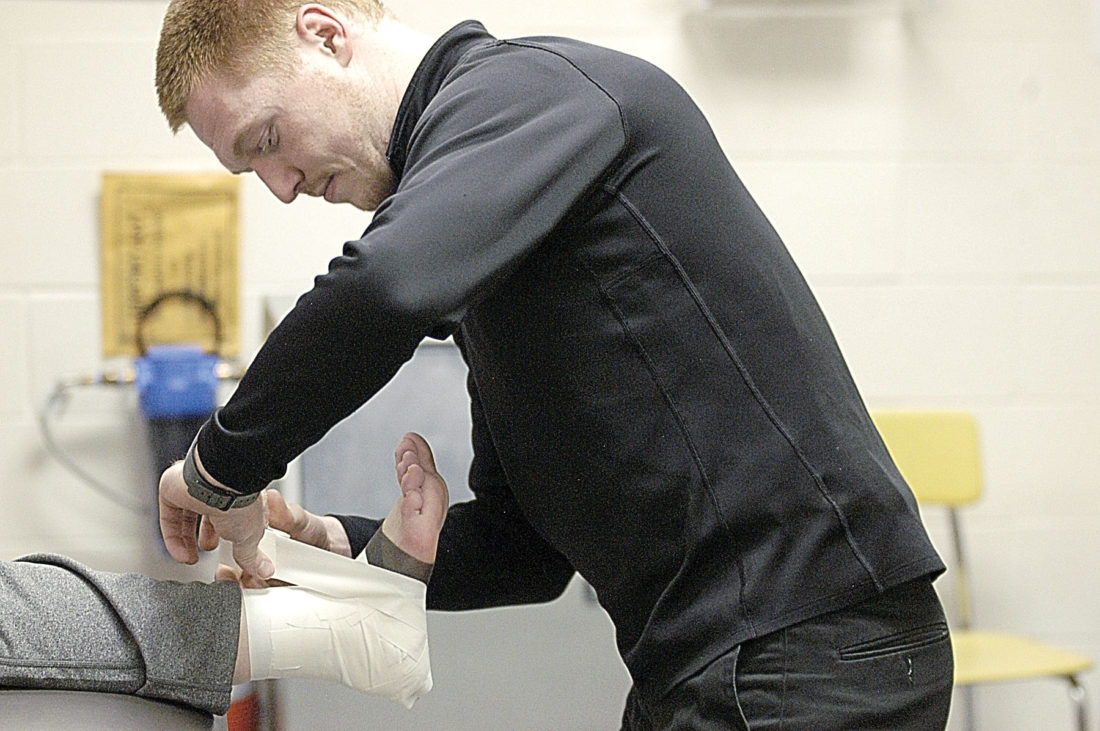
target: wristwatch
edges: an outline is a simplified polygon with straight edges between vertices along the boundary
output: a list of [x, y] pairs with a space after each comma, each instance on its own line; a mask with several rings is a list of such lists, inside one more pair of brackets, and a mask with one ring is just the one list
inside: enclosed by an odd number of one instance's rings
[[207, 505], [214, 507], [222, 511], [248, 506], [257, 500], [260, 494], [259, 492], [243, 494], [234, 492], [214, 484], [204, 478], [199, 471], [195, 462], [195, 446], [193, 443], [184, 460], [183, 467], [183, 478], [190, 495]]

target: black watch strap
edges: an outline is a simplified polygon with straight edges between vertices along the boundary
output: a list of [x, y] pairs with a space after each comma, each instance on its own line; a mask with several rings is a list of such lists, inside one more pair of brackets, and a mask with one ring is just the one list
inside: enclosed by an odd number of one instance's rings
[[214, 484], [205, 479], [197, 468], [194, 456], [195, 447], [193, 443], [186, 456], [183, 465], [183, 478], [190, 495], [207, 505], [214, 507], [221, 511], [248, 506], [257, 500], [260, 494], [259, 492], [244, 494], [231, 491]]

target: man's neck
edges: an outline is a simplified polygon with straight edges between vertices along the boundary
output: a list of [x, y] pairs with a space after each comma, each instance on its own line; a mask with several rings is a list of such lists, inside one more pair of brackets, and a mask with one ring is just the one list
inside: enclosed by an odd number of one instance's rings
[[390, 16], [386, 16], [373, 27], [366, 30], [358, 39], [357, 53], [363, 53], [372, 75], [376, 75], [375, 82], [381, 86], [388, 112], [392, 112], [390, 119], [395, 118], [399, 105], [418, 67], [434, 41], [430, 36], [413, 29]]

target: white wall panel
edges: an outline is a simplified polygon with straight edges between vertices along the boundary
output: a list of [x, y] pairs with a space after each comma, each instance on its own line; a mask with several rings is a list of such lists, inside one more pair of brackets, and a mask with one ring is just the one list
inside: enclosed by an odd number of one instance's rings
[[1086, 403], [1100, 404], [1100, 310], [1100, 286], [1068, 286], [1029, 287], [1022, 292], [1021, 351], [1017, 357], [1026, 392], [1031, 395], [1082, 400]]
[[27, 313], [24, 299], [18, 296], [0, 294], [0, 332], [4, 333], [5, 342], [4, 357], [0, 358], [0, 421], [8, 423], [20, 420], [25, 420], [29, 413], [25, 394], [29, 386], [28, 361]]
[[0, 165], [11, 165], [16, 158], [18, 149], [19, 109], [18, 100], [19, 57], [8, 32], [0, 30]]
[[810, 279], [836, 277], [850, 279], [858, 277], [878, 278], [899, 274], [905, 235], [899, 214], [903, 194], [898, 166], [889, 162], [872, 164], [862, 161], [844, 159], [836, 161], [753, 161], [738, 165], [737, 170], [768, 218], [780, 233], [799, 266]]
[[816, 288], [857, 382], [870, 400], [910, 401], [915, 403], [964, 404], [976, 398], [1008, 398], [1020, 390], [1019, 375], [1010, 367], [1005, 367], [1017, 353], [1018, 309], [1006, 287], [906, 286], [825, 286]]
[[99, 254], [98, 201], [101, 175], [98, 170], [81, 166], [41, 167], [21, 163], [9, 167], [0, 177], [0, 199], [9, 213], [5, 218], [3, 232], [0, 236], [0, 255], [4, 259], [0, 270], [0, 287], [98, 287]]

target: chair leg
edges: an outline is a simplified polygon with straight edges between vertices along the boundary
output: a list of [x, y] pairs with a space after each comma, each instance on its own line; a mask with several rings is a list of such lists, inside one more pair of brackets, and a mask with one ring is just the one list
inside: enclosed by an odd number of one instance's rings
[[[1088, 707], [1086, 690], [1075, 675], [1065, 676], [1065, 680], [1069, 683], [1069, 695], [1074, 704], [1076, 723], [1078, 731], [1089, 731], [1088, 720]], [[977, 731], [974, 686], [967, 685], [965, 686], [956, 686], [956, 690], [962, 695], [965, 728], [969, 731]]]
[[976, 716], [974, 686], [969, 685], [957, 686], [957, 690], [961, 692], [964, 709], [964, 723], [967, 731], [976, 731], [977, 726], [976, 721]]
[[1075, 705], [1077, 721], [1078, 731], [1088, 731], [1088, 717], [1086, 692], [1084, 688], [1075, 676], [1071, 675], [1066, 678], [1070, 685], [1069, 694]]

